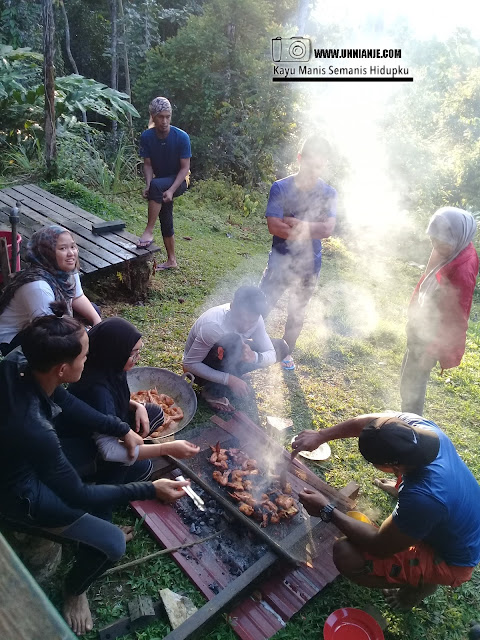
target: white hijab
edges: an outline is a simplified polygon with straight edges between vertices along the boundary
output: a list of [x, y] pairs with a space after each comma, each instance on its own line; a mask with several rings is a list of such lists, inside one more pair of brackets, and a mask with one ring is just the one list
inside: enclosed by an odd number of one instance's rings
[[455, 259], [472, 241], [477, 230], [477, 223], [470, 213], [462, 209], [451, 207], [446, 207], [438, 209], [431, 219], [427, 228], [426, 232], [429, 236], [438, 240], [451, 246], [451, 253], [445, 257], [428, 272], [419, 289], [419, 305], [423, 306], [427, 298], [431, 296], [437, 289], [439, 285], [436, 276], [438, 271]]

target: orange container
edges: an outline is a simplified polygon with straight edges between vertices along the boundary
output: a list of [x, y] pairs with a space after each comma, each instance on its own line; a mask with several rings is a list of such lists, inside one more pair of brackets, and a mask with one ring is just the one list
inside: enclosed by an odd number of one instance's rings
[[[12, 231], [0, 231], [0, 238], [5, 238], [7, 242], [8, 256], [11, 262], [12, 252]], [[20, 249], [22, 237], [18, 232], [17, 235], [17, 252], [16, 271], [20, 271]], [[3, 283], [3, 279], [0, 273], [0, 283]]]

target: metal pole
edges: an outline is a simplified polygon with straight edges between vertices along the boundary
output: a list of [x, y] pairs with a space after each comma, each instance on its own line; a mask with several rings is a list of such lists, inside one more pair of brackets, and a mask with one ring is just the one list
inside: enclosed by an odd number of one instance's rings
[[16, 201], [16, 205], [11, 208], [11, 212], [9, 216], [9, 220], [11, 225], [12, 240], [11, 261], [11, 272], [16, 274], [17, 270], [17, 257], [18, 253], [17, 232], [17, 226], [19, 222], [19, 216], [21, 209], [22, 201]]

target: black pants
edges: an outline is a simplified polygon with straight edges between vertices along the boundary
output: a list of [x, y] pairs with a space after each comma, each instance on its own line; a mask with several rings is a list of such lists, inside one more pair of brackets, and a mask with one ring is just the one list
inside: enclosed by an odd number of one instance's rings
[[407, 347], [402, 364], [400, 385], [401, 405], [401, 411], [412, 413], [422, 416], [423, 415], [427, 386], [431, 372], [437, 361], [435, 357], [427, 355], [424, 345], [408, 342]]
[[[259, 364], [246, 362], [241, 360], [243, 340], [238, 334], [226, 334], [218, 343], [214, 345], [203, 362], [214, 369], [231, 374], [239, 378], [248, 373], [261, 367]], [[198, 378], [196, 380], [198, 385], [203, 387], [206, 394], [213, 398], [229, 397], [229, 388], [225, 385]], [[273, 345], [276, 353], [276, 361], [279, 362], [285, 358], [289, 352], [289, 345], [282, 339], [271, 339]], [[258, 349], [253, 341], [247, 341], [251, 349], [258, 353]], [[223, 357], [219, 360], [217, 351], [220, 346], [223, 351]]]
[[[176, 178], [176, 175], [167, 177], [155, 178], [151, 181], [149, 190], [148, 199], [156, 202], [162, 205], [159, 216], [162, 235], [164, 237], [171, 237], [174, 235], [173, 218], [173, 201], [166, 203], [163, 202], [163, 193], [171, 187]], [[185, 179], [172, 196], [177, 197], [183, 195], [188, 188]]]

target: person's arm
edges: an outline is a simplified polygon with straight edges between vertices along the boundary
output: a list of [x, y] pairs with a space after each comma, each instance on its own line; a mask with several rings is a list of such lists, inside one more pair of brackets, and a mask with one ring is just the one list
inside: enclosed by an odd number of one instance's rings
[[146, 186], [142, 194], [144, 198], [147, 198], [151, 182], [154, 177], [153, 169], [150, 157], [144, 157], [143, 169], [145, 181]]
[[15, 294], [15, 297], [18, 302], [20, 307], [24, 309], [26, 314], [32, 319], [39, 316], [52, 314], [50, 304], [55, 301], [55, 296], [53, 290], [46, 281], [38, 280], [27, 284], [20, 287]]
[[130, 426], [115, 415], [113, 409], [108, 415], [88, 404], [67, 391], [64, 387], [58, 386], [54, 392], [52, 399], [62, 410], [63, 422], [69, 421], [73, 424], [82, 424], [84, 433], [92, 435], [95, 432], [122, 438], [129, 432]]
[[318, 222], [310, 222], [304, 223], [309, 225], [309, 234], [312, 239], [325, 239], [331, 236], [335, 228], [336, 222], [336, 217], [329, 217], [326, 221]]
[[174, 193], [183, 182], [188, 174], [190, 170], [190, 158], [180, 158], [180, 169], [171, 187], [163, 193], [163, 202], [171, 202], [173, 199]]
[[141, 482], [122, 485], [94, 485], [84, 484], [71, 464], [64, 455], [58, 438], [54, 430], [46, 422], [30, 430], [31, 436], [24, 447], [25, 456], [34, 469], [39, 479], [43, 483], [68, 505], [90, 511], [93, 509], [124, 504], [132, 500], [140, 500], [155, 498], [155, 488], [151, 482]]
[[376, 418], [385, 417], [392, 414], [380, 413], [375, 414], [366, 414], [348, 420], [329, 428], [323, 429], [319, 431], [313, 430], [304, 430], [296, 437], [292, 444], [292, 457], [295, 457], [299, 451], [312, 451], [322, 444], [331, 440], [358, 437], [365, 426]]
[[229, 374], [214, 369], [203, 362], [210, 350], [223, 334], [222, 329], [213, 323], [208, 323], [201, 328], [189, 350], [184, 356], [183, 362], [184, 370], [192, 373], [196, 376], [218, 384], [228, 385], [229, 379]]
[[[129, 405], [129, 409], [135, 413], [135, 431], [145, 438], [148, 434], [150, 430], [150, 424], [149, 420], [148, 413], [144, 404], [135, 401], [130, 398]], [[161, 417], [158, 421], [159, 428], [164, 423], [164, 419], [163, 412], [160, 407]]]
[[116, 437], [95, 433], [93, 437], [95, 441], [98, 450], [103, 460], [110, 462], [115, 462], [127, 465], [132, 465], [138, 458], [140, 448], [144, 444], [138, 444], [135, 448], [133, 455], [130, 455], [125, 445], [121, 443]]
[[322, 208], [319, 214], [319, 219], [315, 221], [302, 221], [295, 218], [286, 218], [285, 223], [290, 226], [292, 235], [290, 239], [303, 239], [307, 238], [316, 239], [324, 239], [330, 237], [335, 229], [336, 221], [336, 210], [337, 204], [336, 197], [336, 193], [333, 189], [330, 197], [322, 204]]
[[72, 307], [74, 311], [87, 321], [89, 325], [93, 326], [101, 322], [101, 318], [85, 294], [78, 297], [73, 299], [72, 303]]
[[[335, 508], [332, 513], [332, 522], [348, 539], [354, 546], [361, 550], [372, 554], [380, 558], [385, 558], [404, 550], [418, 543], [419, 539], [403, 533], [396, 524], [391, 514], [378, 529], [373, 525], [359, 521], [347, 515]], [[310, 515], [318, 517], [322, 508], [329, 504], [329, 498], [318, 492], [305, 489], [299, 495], [299, 499]]]
[[258, 321], [257, 326], [251, 336], [257, 355], [256, 361], [260, 367], [268, 367], [276, 362], [276, 353], [270, 338], [266, 331], [264, 321], [262, 316], [260, 316]]
[[138, 445], [143, 444], [143, 438], [133, 430], [116, 415], [114, 402], [109, 391], [101, 386], [93, 389], [88, 404], [67, 391], [62, 387], [57, 387], [53, 396], [54, 401], [62, 408], [62, 437], [68, 437], [65, 425], [69, 425], [73, 428], [81, 426], [83, 433], [96, 433], [122, 438], [130, 458], [135, 457], [138, 453], [136, 449]]

